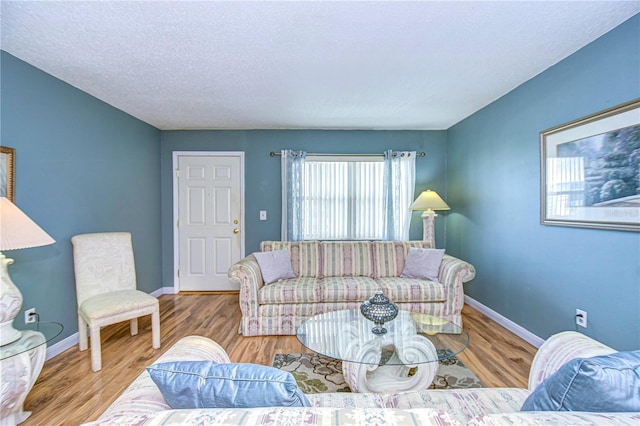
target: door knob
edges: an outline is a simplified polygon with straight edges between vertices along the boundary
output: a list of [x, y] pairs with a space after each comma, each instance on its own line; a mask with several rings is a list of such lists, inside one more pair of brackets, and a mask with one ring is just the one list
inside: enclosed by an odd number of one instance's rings
[[235, 234], [239, 233], [239, 229], [235, 228], [233, 231], [234, 235]]

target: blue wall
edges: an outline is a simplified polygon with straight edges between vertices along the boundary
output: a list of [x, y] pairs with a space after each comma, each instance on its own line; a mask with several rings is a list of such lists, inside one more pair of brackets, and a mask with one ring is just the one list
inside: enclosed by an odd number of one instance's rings
[[625, 23], [455, 126], [448, 130], [449, 202], [456, 207], [447, 219], [447, 247], [449, 252], [471, 262], [477, 269], [477, 278], [466, 287], [467, 294], [542, 338], [562, 330], [575, 329], [574, 316], [576, 307], [588, 311], [588, 328], [584, 332], [620, 350], [640, 348], [640, 234], [631, 232], [546, 226], [539, 224], [540, 164], [538, 132], [640, 97], [640, 16], [636, 15]]
[[[261, 240], [280, 240], [281, 191], [280, 169], [280, 157], [270, 157], [269, 152], [284, 149], [302, 149], [309, 152], [340, 153], [381, 153], [387, 149], [424, 151], [427, 155], [416, 159], [416, 193], [429, 188], [438, 191], [446, 200], [446, 131], [345, 131], [323, 130], [254, 130], [250, 131], [163, 131], [161, 137], [162, 142], [161, 167], [163, 262], [163, 285], [173, 287], [173, 216], [172, 207], [173, 188], [172, 151], [245, 151], [245, 245], [247, 254], [258, 250]], [[410, 231], [410, 239], [422, 239], [422, 221], [419, 213], [414, 211]], [[445, 212], [436, 223], [436, 238], [438, 247], [445, 247]], [[268, 210], [268, 221], [259, 221], [259, 210]]]
[[[12, 278], [24, 296], [23, 310], [34, 306], [42, 319], [64, 323], [64, 332], [57, 340], [77, 332], [77, 309], [70, 237], [78, 233], [112, 231], [132, 231], [139, 289], [149, 292], [159, 289], [161, 282], [160, 189], [158, 183], [160, 175], [160, 131], [37, 69], [2, 51], [1, 56], [1, 144], [16, 148], [16, 204], [57, 241], [54, 245], [4, 253], [16, 262], [8, 268]], [[23, 322], [22, 311], [16, 319], [17, 326]]]
[[[447, 131], [327, 131], [317, 130], [191, 131], [160, 131], [5, 53], [1, 53], [1, 143], [17, 149], [16, 204], [58, 241], [55, 245], [6, 253], [16, 260], [9, 271], [25, 297], [24, 308], [35, 307], [43, 319], [59, 321], [66, 325], [62, 338], [77, 332], [75, 292], [70, 237], [76, 233], [121, 230], [133, 232], [139, 287], [148, 292], [173, 285], [172, 151], [245, 151], [246, 164], [246, 252], [255, 251], [262, 240], [280, 238], [280, 161], [268, 154], [286, 147], [318, 152], [382, 152], [385, 148], [425, 151], [427, 156], [417, 160], [417, 192], [429, 188], [439, 191], [453, 208], [437, 220], [437, 245], [477, 266], [478, 277], [466, 286], [467, 294], [543, 338], [558, 331], [574, 328], [574, 311], [576, 306], [589, 312], [589, 327], [585, 332], [619, 349], [640, 348], [640, 238], [638, 233], [543, 226], [539, 224], [539, 132], [640, 96], [640, 17], [632, 19]], [[423, 227], [417, 211], [411, 225], [411, 239], [420, 239]], [[269, 210], [269, 221], [258, 221], [258, 210]]]

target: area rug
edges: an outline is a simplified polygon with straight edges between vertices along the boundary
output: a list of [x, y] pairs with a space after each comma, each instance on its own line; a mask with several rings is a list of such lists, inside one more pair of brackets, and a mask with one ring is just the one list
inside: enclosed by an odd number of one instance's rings
[[[344, 380], [341, 361], [315, 354], [306, 354], [276, 354], [273, 361], [273, 367], [292, 373], [301, 390], [305, 393], [350, 392], [351, 390]], [[435, 389], [470, 388], [484, 387], [476, 375], [472, 372], [455, 356], [451, 357], [439, 362], [439, 368], [433, 383], [430, 388]], [[446, 351], [438, 350], [440, 357], [444, 356]]]

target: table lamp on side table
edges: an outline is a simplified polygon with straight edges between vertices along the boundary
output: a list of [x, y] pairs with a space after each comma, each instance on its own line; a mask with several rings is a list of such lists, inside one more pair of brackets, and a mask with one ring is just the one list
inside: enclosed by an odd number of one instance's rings
[[410, 207], [411, 210], [425, 210], [421, 216], [423, 219], [423, 241], [432, 241], [432, 247], [435, 248], [435, 219], [437, 215], [434, 210], [450, 210], [450, 208], [446, 202], [441, 198], [437, 192], [430, 190], [426, 190], [421, 193], [412, 204]]
[[19, 290], [12, 281], [8, 273], [8, 265], [13, 264], [13, 259], [6, 258], [2, 251], [13, 250], [43, 246], [55, 243], [54, 239], [43, 230], [15, 205], [5, 197], [0, 197], [0, 279], [0, 347], [20, 339], [21, 333], [13, 327], [13, 320], [20, 311], [23, 302], [23, 298]]

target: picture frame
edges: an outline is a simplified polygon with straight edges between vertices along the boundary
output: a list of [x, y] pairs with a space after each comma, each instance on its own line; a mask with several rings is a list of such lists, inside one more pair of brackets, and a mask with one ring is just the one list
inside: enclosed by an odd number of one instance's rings
[[11, 202], [15, 203], [15, 150], [16, 149], [4, 146], [0, 146], [0, 196], [7, 197]]
[[548, 225], [629, 231], [640, 232], [640, 98], [565, 124], [540, 132], [541, 166], [541, 224]]

